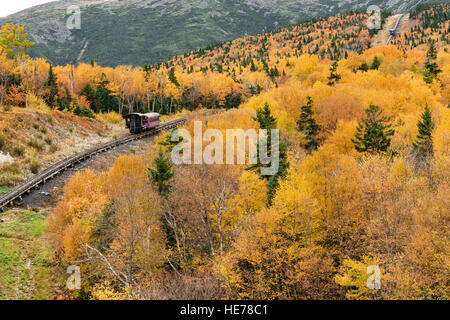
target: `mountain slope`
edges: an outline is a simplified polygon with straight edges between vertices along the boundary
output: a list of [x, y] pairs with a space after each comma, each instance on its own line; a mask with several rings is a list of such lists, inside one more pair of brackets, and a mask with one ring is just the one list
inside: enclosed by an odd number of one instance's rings
[[[326, 16], [356, 10], [366, 10], [369, 5], [375, 4], [381, 8], [396, 11], [403, 11], [415, 6], [419, 0], [368, 0], [364, 1], [354, 0], [341, 1], [333, 0], [308, 0], [304, 1], [284, 0], [189, 0], [182, 1], [170, 0], [111, 0], [106, 2], [99, 0], [61, 0], [28, 9], [6, 18], [0, 20], [0, 24], [11, 22], [25, 24], [27, 29], [36, 45], [29, 52], [34, 57], [43, 57], [54, 64], [61, 64], [95, 61], [102, 65], [111, 66], [122, 64], [142, 65], [163, 61], [173, 56], [214, 43], [230, 40], [250, 34], [255, 34], [312, 18]], [[81, 30], [70, 30], [65, 26], [69, 16], [66, 11], [71, 4], [81, 6]]]

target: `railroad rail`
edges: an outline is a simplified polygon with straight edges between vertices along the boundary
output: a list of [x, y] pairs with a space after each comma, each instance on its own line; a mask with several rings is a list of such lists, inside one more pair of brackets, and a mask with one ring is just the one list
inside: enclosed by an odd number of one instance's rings
[[[393, 29], [390, 29], [395, 31], [395, 33], [396, 33], [401, 21], [405, 15], [406, 14], [401, 14], [396, 23]], [[394, 37], [396, 36], [394, 35], [390, 35], [386, 43], [386, 45], [390, 45], [389, 44]]]
[[35, 175], [35, 176], [0, 195], [0, 211], [4, 211], [4, 208], [12, 204], [17, 200], [21, 201], [23, 196], [33, 190], [39, 188], [39, 186], [69, 168], [97, 154], [113, 149], [118, 146], [150, 136], [156, 135], [157, 133], [174, 128], [187, 121], [185, 118], [181, 118], [161, 125], [153, 130], [134, 135], [129, 135], [100, 145], [68, 157], [52, 165], [43, 171]]

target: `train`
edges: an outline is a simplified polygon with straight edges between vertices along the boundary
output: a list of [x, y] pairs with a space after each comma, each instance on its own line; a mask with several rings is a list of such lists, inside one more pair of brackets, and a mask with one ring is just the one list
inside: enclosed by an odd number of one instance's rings
[[160, 114], [153, 112], [151, 113], [142, 114], [140, 113], [131, 113], [125, 116], [126, 127], [130, 132], [132, 134], [138, 134], [155, 128], [160, 125]]

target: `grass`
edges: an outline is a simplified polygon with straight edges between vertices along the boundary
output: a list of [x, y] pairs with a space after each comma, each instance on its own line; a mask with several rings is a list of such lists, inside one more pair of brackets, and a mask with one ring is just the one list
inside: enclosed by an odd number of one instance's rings
[[33, 174], [37, 174], [39, 172], [40, 168], [40, 164], [37, 160], [33, 159], [32, 159], [29, 166], [30, 170]]
[[25, 177], [25, 176], [21, 168], [17, 162], [13, 162], [15, 163], [6, 164], [0, 167], [0, 185], [3, 186], [9, 186], [9, 187], [13, 186], [22, 181]]
[[35, 139], [32, 138], [28, 140], [27, 145], [37, 150], [38, 151], [43, 151], [44, 147], [40, 142]]
[[25, 148], [22, 146], [17, 146], [19, 145], [15, 146], [14, 147], [12, 151], [13, 155], [17, 156], [18, 157], [19, 157], [23, 156], [25, 152]]
[[5, 186], [0, 186], [0, 194], [7, 192], [10, 188]]
[[47, 242], [43, 236], [43, 229], [47, 222], [46, 216], [36, 212], [23, 210], [13, 210], [5, 213], [1, 217], [4, 222], [0, 224], [0, 299], [48, 299], [52, 298], [56, 282], [55, 275], [51, 268], [49, 248]]

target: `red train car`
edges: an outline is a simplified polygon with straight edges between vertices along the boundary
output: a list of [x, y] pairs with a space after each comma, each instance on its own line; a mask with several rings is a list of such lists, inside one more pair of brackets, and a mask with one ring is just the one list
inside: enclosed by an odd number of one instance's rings
[[160, 113], [148, 113], [144, 114], [138, 113], [132, 113], [125, 116], [126, 124], [126, 128], [130, 130], [130, 133], [135, 134], [158, 127], [160, 124]]

